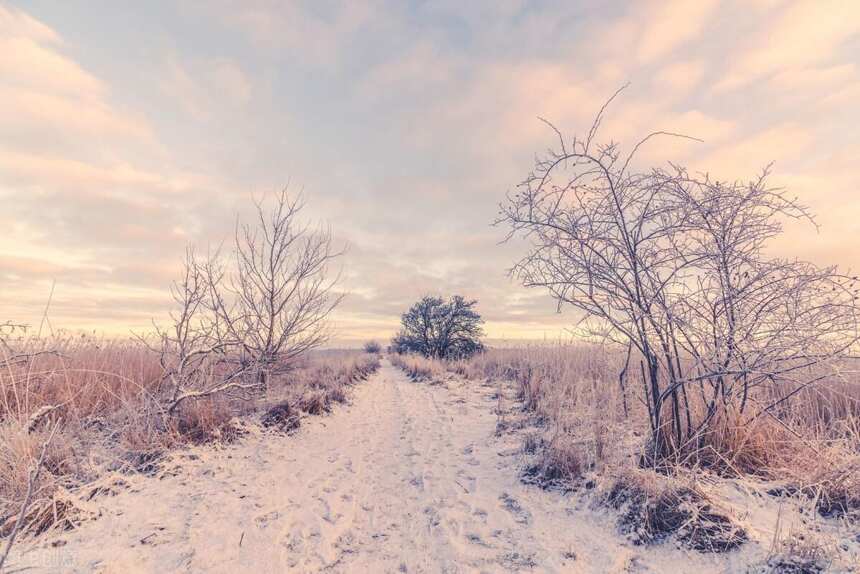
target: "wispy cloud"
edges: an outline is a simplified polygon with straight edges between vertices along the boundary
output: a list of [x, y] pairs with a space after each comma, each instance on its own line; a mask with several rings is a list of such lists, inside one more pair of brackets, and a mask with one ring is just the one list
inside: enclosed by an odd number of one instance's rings
[[396, 326], [398, 312], [424, 292], [460, 292], [480, 299], [491, 336], [552, 336], [572, 321], [546, 295], [517, 287], [505, 274], [521, 245], [498, 245], [504, 231], [490, 227], [499, 200], [528, 172], [534, 153], [554, 144], [555, 136], [537, 117], [547, 118], [568, 134], [585, 131], [606, 97], [627, 81], [632, 83], [608, 114], [601, 133], [628, 147], [655, 128], [685, 133], [705, 141], [660, 140], [642, 150], [641, 165], [674, 160], [727, 179], [751, 177], [770, 161], [776, 161], [774, 182], [792, 189], [820, 213], [821, 234], [795, 227], [774, 249], [857, 267], [860, 256], [843, 241], [860, 233], [854, 167], [860, 157], [857, 57], [860, 15], [852, 4], [783, 0], [752, 2], [549, 3], [545, 2], [274, 2], [256, 0], [249, 2], [192, 2], [174, 6], [147, 4], [133, 26], [114, 4], [83, 18], [64, 18], [62, 10], [81, 10], [72, 2], [59, 7], [0, 8], [0, 224], [9, 232], [0, 237], [0, 318], [28, 320], [39, 314], [54, 278], [56, 320], [66, 325], [124, 331], [166, 312], [165, 291], [187, 242], [208, 246], [229, 236], [236, 210], [243, 210], [249, 197], [291, 182], [306, 191], [309, 217], [329, 220], [338, 238], [352, 244], [343, 264], [348, 298], [335, 319], [343, 337], [381, 336]]
[[805, 70], [820, 64], [827, 64], [838, 58], [845, 43], [860, 34], [860, 5], [833, 0], [806, 0], [777, 5], [763, 15], [757, 28], [734, 47], [734, 56], [728, 72], [715, 86], [716, 90], [737, 89], [757, 80], [768, 80], [772, 74]]
[[718, 0], [702, 0], [695, 2], [680, 0], [659, 1], [641, 5], [642, 14], [637, 27], [642, 30], [640, 40], [634, 55], [641, 62], [651, 62], [669, 55], [692, 40], [700, 38], [703, 30], [718, 6]]

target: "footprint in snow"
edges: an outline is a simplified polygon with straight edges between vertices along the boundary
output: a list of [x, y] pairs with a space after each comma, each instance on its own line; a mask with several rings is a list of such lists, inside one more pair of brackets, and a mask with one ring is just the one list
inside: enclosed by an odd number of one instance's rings
[[278, 519], [280, 515], [277, 511], [272, 511], [262, 515], [257, 516], [254, 520], [255, 524], [260, 528], [264, 528], [271, 522]]
[[514, 498], [507, 493], [503, 493], [498, 499], [503, 503], [503, 507], [510, 513], [511, 513], [517, 523], [524, 524], [528, 524], [531, 520], [531, 515], [529, 511], [522, 507], [522, 505]]

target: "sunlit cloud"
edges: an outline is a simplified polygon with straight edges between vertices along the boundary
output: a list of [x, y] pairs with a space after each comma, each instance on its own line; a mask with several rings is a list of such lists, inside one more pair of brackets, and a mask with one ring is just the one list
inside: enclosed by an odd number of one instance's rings
[[672, 1], [655, 2], [641, 6], [646, 17], [643, 23], [640, 19], [641, 38], [635, 54], [641, 62], [650, 62], [667, 55], [687, 42], [700, 36], [705, 25], [717, 7], [717, 0], [701, 0], [693, 3], [683, 0], [670, 0]]
[[218, 113], [228, 113], [249, 104], [253, 87], [250, 81], [236, 62], [228, 59], [207, 60], [197, 63], [193, 71], [175, 59], [171, 59], [167, 64], [161, 87], [167, 96], [179, 102], [185, 111], [199, 121], [207, 121], [217, 117]]
[[835, 0], [807, 0], [778, 5], [768, 12], [756, 31], [735, 47], [736, 55], [727, 75], [716, 84], [716, 90], [735, 89], [760, 79], [767, 79], [771, 74], [805, 69], [818, 64], [832, 62], [845, 42], [860, 31], [860, 5]]
[[[773, 161], [773, 184], [788, 188], [819, 214], [820, 231], [793, 225], [773, 250], [858, 268], [860, 257], [845, 239], [860, 234], [855, 167], [860, 156], [857, 61], [860, 15], [851, 4], [784, 0], [755, 2], [539, 3], [477, 1], [412, 4], [393, 2], [196, 2], [144, 8], [149, 16], [131, 26], [112, 5], [82, 20], [40, 6], [0, 7], [0, 222], [7, 231], [0, 239], [0, 318], [38, 322], [53, 284], [52, 324], [122, 333], [145, 327], [168, 311], [167, 287], [189, 242], [205, 249], [230, 239], [237, 212], [247, 212], [250, 198], [287, 185], [304, 190], [309, 219], [329, 222], [338, 241], [351, 245], [341, 262], [346, 300], [333, 319], [340, 340], [383, 337], [396, 328], [399, 313], [421, 294], [458, 292], [478, 299], [491, 337], [555, 338], [575, 321], [545, 294], [518, 287], [506, 271], [524, 247], [516, 242], [500, 245], [506, 230], [492, 227], [499, 201], [529, 172], [534, 154], [556, 143], [556, 134], [538, 118], [549, 120], [569, 137], [584, 134], [607, 97], [629, 82], [607, 113], [598, 137], [618, 142], [626, 151], [654, 129], [686, 134], [702, 141], [662, 137], [644, 146], [635, 165], [645, 167], [678, 161], [722, 179], [749, 179]], [[62, 10], [81, 10], [73, 1]]]
[[679, 98], [687, 96], [701, 81], [705, 73], [705, 66], [702, 61], [681, 61], [670, 63], [658, 71], [652, 81], [653, 89], [664, 91], [667, 98]]

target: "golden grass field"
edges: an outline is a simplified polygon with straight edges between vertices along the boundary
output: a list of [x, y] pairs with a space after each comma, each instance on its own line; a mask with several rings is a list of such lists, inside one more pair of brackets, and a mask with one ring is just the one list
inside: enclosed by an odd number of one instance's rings
[[274, 379], [264, 394], [249, 396], [218, 395], [184, 403], [177, 416], [164, 417], [157, 402], [163, 381], [158, 356], [140, 342], [70, 336], [43, 339], [23, 337], [7, 341], [4, 369], [0, 370], [0, 532], [8, 533], [14, 526], [28, 487], [28, 480], [45, 443], [44, 471], [40, 472], [26, 520], [30, 532], [41, 532], [66, 519], [68, 500], [62, 493], [88, 483], [107, 471], [134, 472], [147, 470], [166, 451], [186, 444], [232, 440], [237, 432], [234, 417], [274, 409], [268, 420], [272, 426], [295, 425], [302, 415], [327, 413], [332, 403], [346, 401], [349, 386], [373, 373], [379, 365], [379, 356], [355, 351], [317, 351], [297, 362], [289, 372]]

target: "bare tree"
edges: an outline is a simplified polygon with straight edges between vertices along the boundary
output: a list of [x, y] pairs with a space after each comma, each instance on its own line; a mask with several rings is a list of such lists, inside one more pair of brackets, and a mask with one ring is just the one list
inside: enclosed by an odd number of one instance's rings
[[763, 251], [768, 240], [781, 232], [780, 218], [811, 219], [806, 209], [767, 184], [767, 171], [750, 183], [726, 183], [691, 175], [679, 165], [636, 172], [631, 166], [640, 147], [655, 136], [676, 134], [656, 131], [637, 143], [626, 156], [615, 143], [600, 145], [595, 140], [607, 105], [603, 106], [586, 137], [567, 142], [556, 128], [559, 146], [536, 160], [535, 169], [502, 206], [499, 222], [510, 225], [510, 237], [519, 234], [530, 240], [531, 250], [511, 270], [525, 285], [547, 288], [561, 306], [570, 305], [583, 313], [582, 327], [589, 335], [637, 349], [652, 433], [652, 459], [698, 447], [716, 416], [723, 421], [748, 409], [751, 389], [762, 384], [804, 386], [833, 373], [832, 365], [858, 341], [858, 317], [852, 280], [832, 268], [821, 269], [809, 263], [767, 257]]
[[283, 190], [275, 196], [273, 209], [267, 211], [265, 202], [256, 202], [256, 224], [237, 222], [232, 258], [225, 258], [217, 250], [200, 263], [192, 249], [187, 250], [182, 278], [170, 289], [175, 305], [169, 330], [157, 329], [160, 342], [159, 351], [165, 379], [169, 384], [166, 412], [170, 415], [184, 401], [230, 391], [247, 392], [264, 389], [271, 373], [287, 369], [297, 358], [327, 341], [326, 318], [343, 297], [333, 291], [338, 277], [329, 277], [328, 265], [343, 252], [334, 248], [331, 233], [327, 228], [312, 228], [297, 219], [303, 204]]
[[303, 204], [301, 197], [291, 197], [285, 189], [274, 197], [274, 206], [268, 211], [264, 202], [256, 202], [256, 224], [237, 223], [234, 239], [234, 271], [226, 274], [218, 265], [209, 264], [208, 269], [212, 306], [219, 338], [235, 341], [250, 361], [258, 365], [260, 381], [265, 383], [270, 372], [290, 366], [295, 359], [326, 342], [328, 338], [327, 317], [344, 297], [334, 291], [340, 275], [330, 276], [330, 263], [344, 252], [335, 247], [330, 229], [322, 226], [312, 227], [299, 219]]

